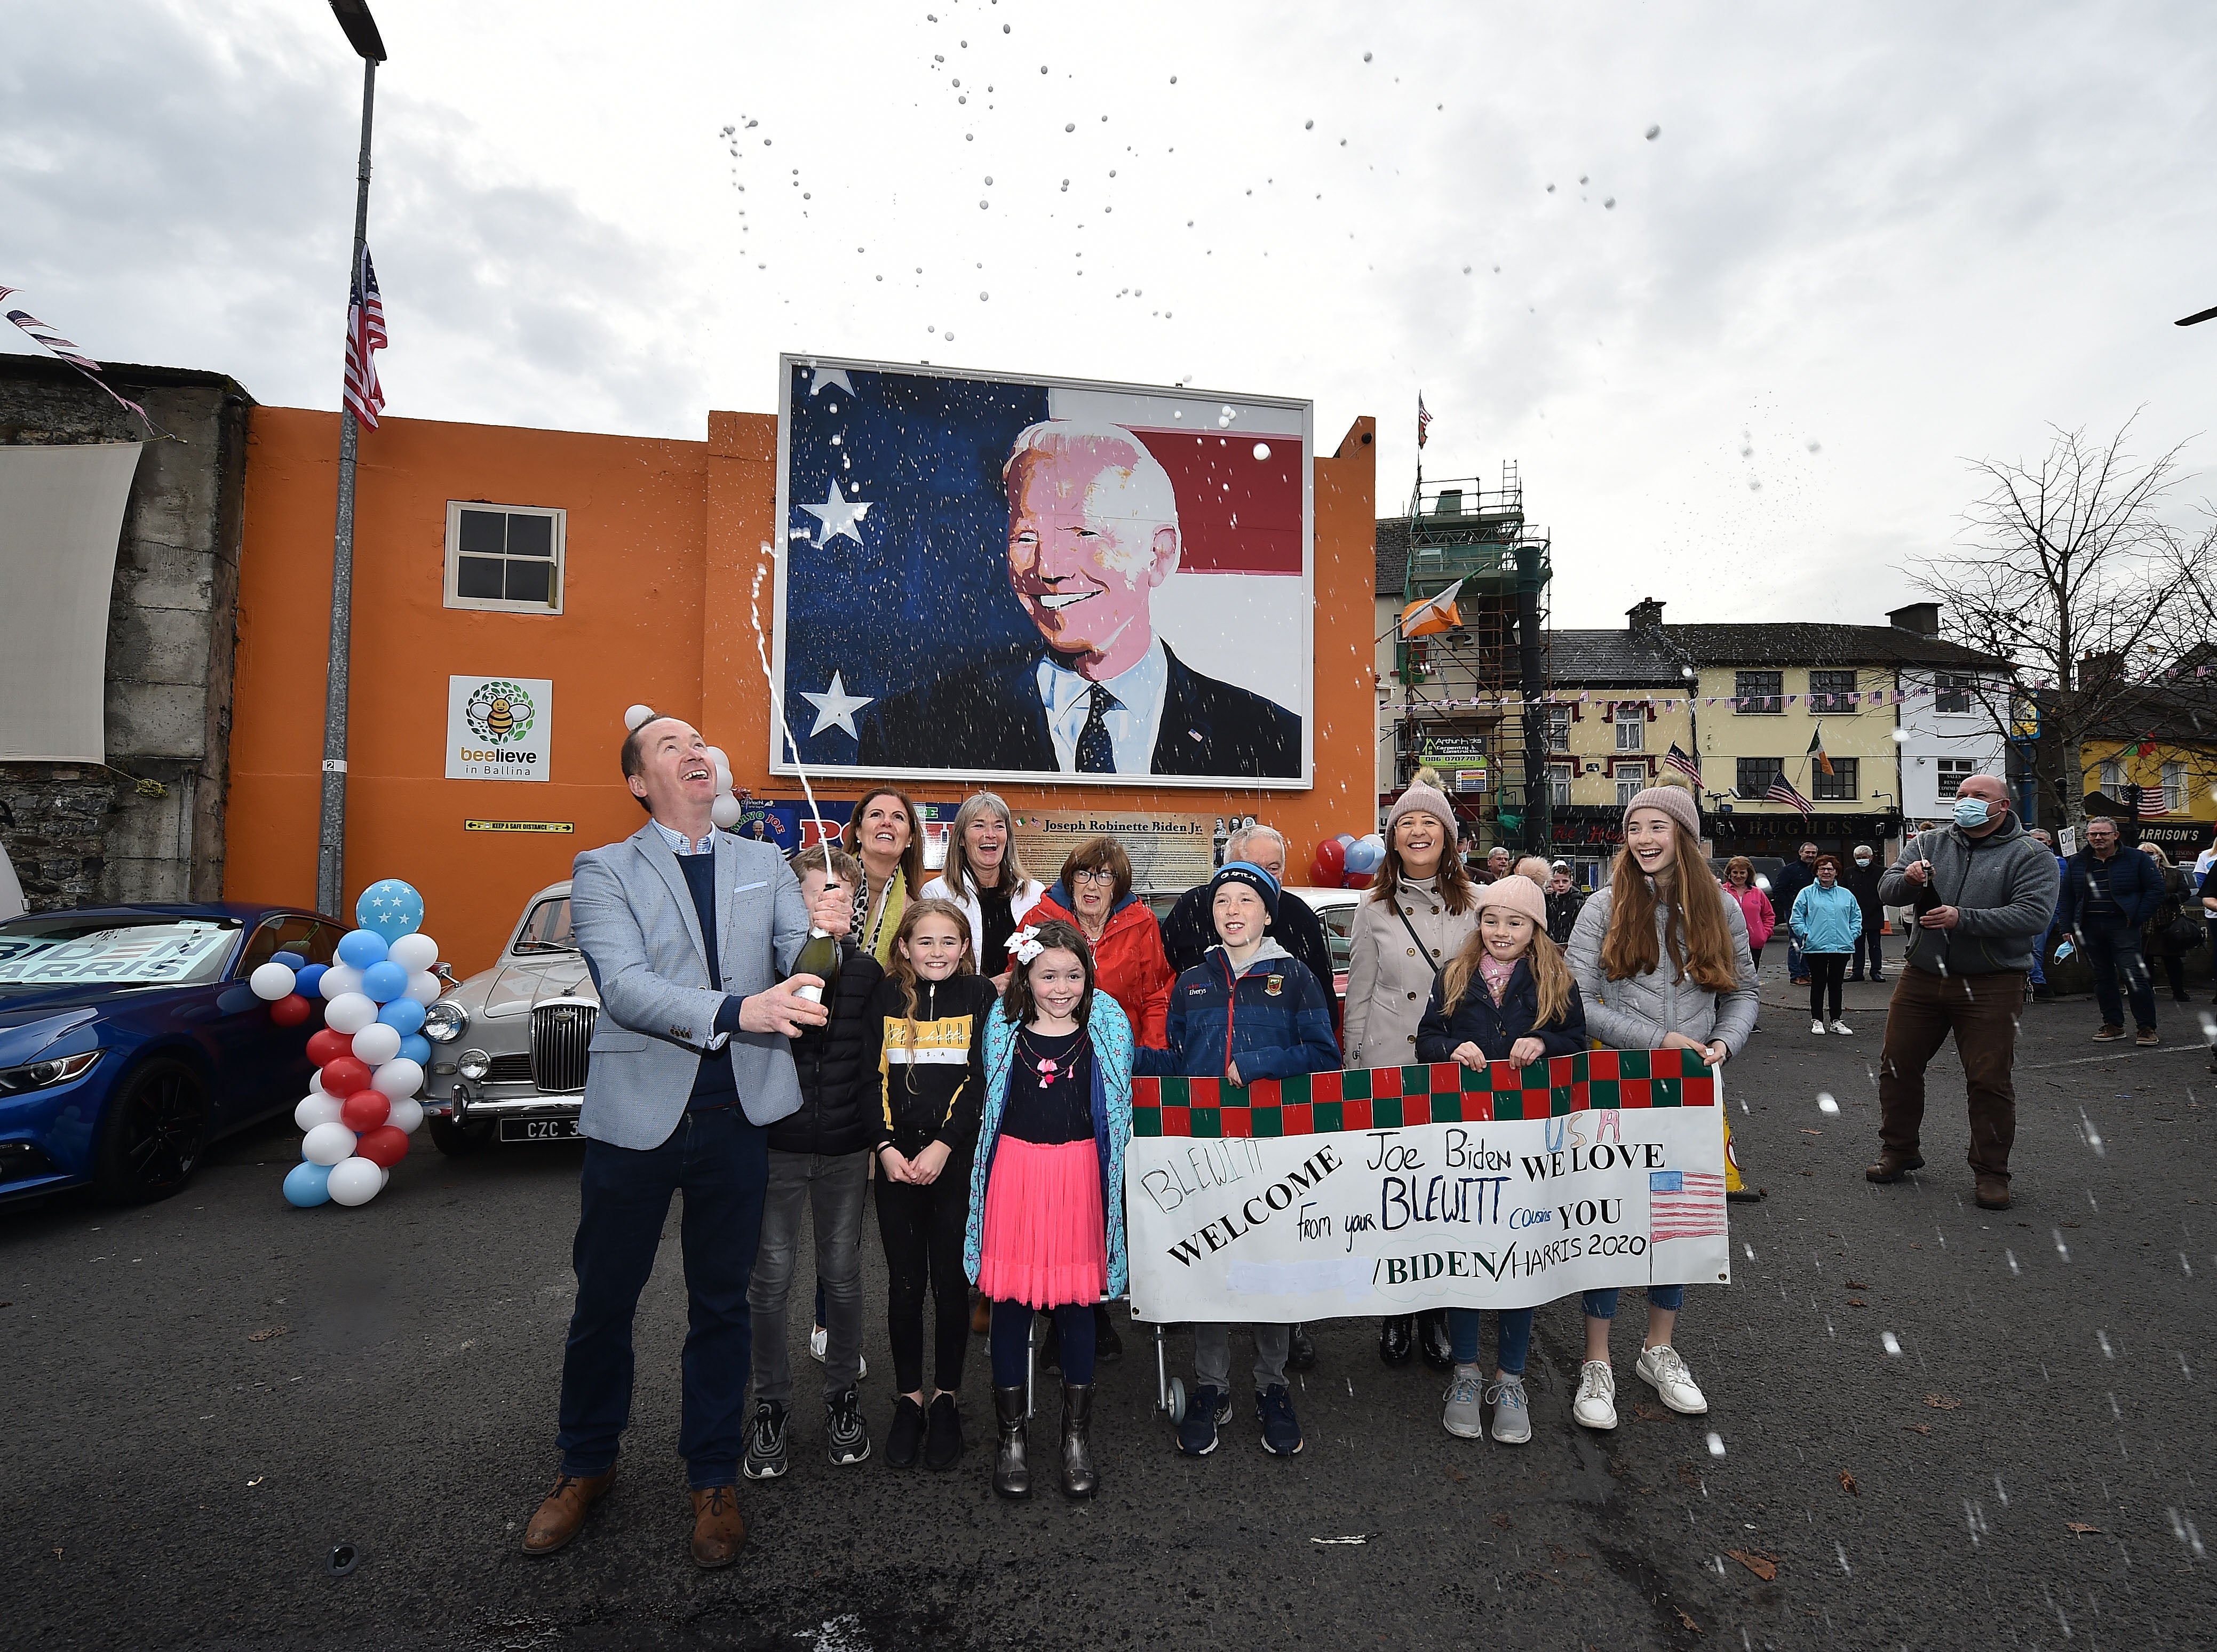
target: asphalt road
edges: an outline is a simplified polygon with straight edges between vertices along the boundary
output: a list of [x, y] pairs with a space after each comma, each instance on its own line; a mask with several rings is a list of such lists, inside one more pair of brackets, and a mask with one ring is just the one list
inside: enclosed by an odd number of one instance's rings
[[[827, 1464], [818, 1415], [799, 1415], [789, 1478], [741, 1494], [754, 1535], [741, 1565], [702, 1575], [685, 1558], [690, 1515], [674, 1445], [683, 1298], [673, 1228], [642, 1308], [636, 1418], [618, 1487], [570, 1550], [539, 1563], [516, 1552], [522, 1526], [548, 1483], [579, 1151], [558, 1146], [445, 1162], [421, 1139], [383, 1197], [361, 1211], [291, 1211], [277, 1187], [296, 1150], [289, 1125], [225, 1144], [180, 1198], [133, 1211], [65, 1201], [0, 1211], [0, 1364], [10, 1429], [0, 1477], [0, 1564], [13, 1647], [858, 1648], [1079, 1647], [2208, 1647], [2217, 1595], [2205, 1542], [2217, 1541], [2217, 1351], [2209, 1295], [2217, 1274], [2216, 1086], [2192, 1025], [2165, 1010], [2165, 1048], [2092, 1047], [2087, 1002], [2029, 1006], [2021, 1060], [2016, 1209], [1990, 1215], [1971, 1204], [1960, 1075], [1950, 1057], [1936, 1069], [1924, 1174], [1890, 1189], [1868, 1187], [1882, 988], [1850, 988], [1854, 1039], [1813, 1039], [1772, 962], [1763, 1032], [1726, 1081], [1741, 1156], [1769, 1202], [1732, 1209], [1735, 1284], [1691, 1293], [1677, 1342], [1711, 1397], [1708, 1419], [1669, 1416], [1631, 1374], [1640, 1307], [1628, 1296], [1616, 1347], [1622, 1426], [1598, 1437], [1568, 1422], [1581, 1335], [1575, 1300], [1541, 1310], [1532, 1366], [1536, 1439], [1522, 1451], [1450, 1439], [1436, 1426], [1442, 1378], [1378, 1362], [1369, 1321], [1318, 1326], [1319, 1363], [1295, 1391], [1308, 1448], [1291, 1462], [1263, 1455], [1244, 1405], [1213, 1458], [1180, 1460], [1159, 1418], [1144, 1327], [1103, 1376], [1096, 1435], [1104, 1486], [1093, 1504], [999, 1505], [990, 1492], [990, 1383], [979, 1341], [964, 1396], [972, 1452], [950, 1476]], [[890, 1363], [874, 1305], [865, 1402], [878, 1436], [891, 1407]], [[866, 1235], [869, 1301], [883, 1303], [875, 1232]], [[340, 1543], [360, 1554], [349, 1576], [326, 1571]]]

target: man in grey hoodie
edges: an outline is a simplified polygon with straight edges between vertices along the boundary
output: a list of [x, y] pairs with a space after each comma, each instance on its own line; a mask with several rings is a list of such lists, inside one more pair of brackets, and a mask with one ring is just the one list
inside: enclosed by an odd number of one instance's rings
[[1890, 1002], [1879, 1076], [1881, 1152], [1865, 1174], [1872, 1182], [1892, 1183], [1924, 1164], [1919, 1149], [1926, 1066], [1952, 1032], [1966, 1076], [1976, 1201], [1983, 1209], [2007, 1209], [2016, 1114], [2012, 1071], [2017, 1020], [2035, 946], [2047, 928], [2060, 889], [2054, 856], [2028, 834], [2011, 811], [2007, 787], [1997, 776], [1973, 775], [1958, 786], [1952, 826], [1922, 831], [1905, 845], [1899, 862], [1880, 881], [1880, 900], [1887, 904], [1912, 904], [1916, 912], [1905, 960]]

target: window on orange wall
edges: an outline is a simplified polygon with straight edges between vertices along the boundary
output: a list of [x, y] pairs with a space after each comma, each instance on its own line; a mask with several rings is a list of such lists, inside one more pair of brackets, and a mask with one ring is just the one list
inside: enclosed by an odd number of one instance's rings
[[448, 506], [444, 605], [448, 607], [547, 615], [562, 613], [567, 513], [560, 509], [451, 501]]

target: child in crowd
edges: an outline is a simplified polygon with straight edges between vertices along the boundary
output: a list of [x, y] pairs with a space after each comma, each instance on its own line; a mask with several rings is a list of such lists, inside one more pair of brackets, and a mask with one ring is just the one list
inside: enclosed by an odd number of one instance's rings
[[[1210, 885], [1210, 910], [1220, 943], [1174, 983], [1167, 1018], [1167, 1050], [1140, 1049], [1139, 1070], [1146, 1074], [1220, 1078], [1232, 1086], [1338, 1069], [1328, 991], [1300, 962], [1264, 932], [1278, 905], [1279, 885], [1268, 872], [1252, 863], [1233, 860], [1216, 871]], [[1178, 1448], [1188, 1455], [1206, 1455], [1216, 1448], [1218, 1427], [1230, 1417], [1229, 1324], [1195, 1323], [1196, 1385], [1179, 1427]], [[1254, 1324], [1254, 1378], [1263, 1447], [1275, 1455], [1296, 1455], [1303, 1444], [1284, 1377], [1289, 1345], [1288, 1325]]]
[[[1442, 973], [1419, 1026], [1417, 1057], [1426, 1063], [1451, 1060], [1474, 1069], [1503, 1059], [1522, 1067], [1586, 1047], [1583, 1002], [1560, 950], [1548, 936], [1545, 892], [1536, 882], [1516, 873], [1479, 891], [1479, 929]], [[1447, 1316], [1454, 1365], [1442, 1419], [1446, 1432], [1463, 1439], [1479, 1437], [1485, 1399], [1493, 1401], [1492, 1439], [1510, 1446], [1528, 1443], [1532, 1432], [1522, 1380], [1535, 1310], [1527, 1307], [1497, 1312], [1498, 1358], [1495, 1385], [1485, 1392], [1479, 1358], [1479, 1310], [1449, 1307]]]
[[[871, 1448], [859, 1401], [862, 1310], [860, 1240], [871, 1145], [877, 1137], [878, 1029], [868, 1009], [883, 974], [874, 959], [844, 938], [836, 991], [826, 1001], [831, 1020], [791, 1041], [802, 1100], [799, 1111], [768, 1127], [769, 1171], [758, 1246], [748, 1294], [753, 1322], [752, 1373], [754, 1410], [743, 1472], [751, 1480], [781, 1477], [787, 1469], [786, 1425], [793, 1384], [785, 1326], [804, 1204], [812, 1208], [816, 1267], [824, 1294], [827, 1343], [823, 1377], [829, 1455], [841, 1466], [866, 1461]], [[845, 938], [861, 866], [844, 850], [819, 843], [796, 857], [793, 864], [814, 924]]]
[[1059, 1338], [1063, 1397], [1060, 1483], [1067, 1497], [1090, 1497], [1098, 1483], [1089, 1440], [1096, 1352], [1094, 1304], [1127, 1288], [1122, 1188], [1131, 1127], [1132, 1033], [1124, 1012], [1107, 992], [1096, 991], [1090, 949], [1073, 926], [1053, 920], [1016, 932], [1009, 942], [1009, 985], [986, 1020], [985, 1104], [972, 1171], [965, 1260], [969, 1276], [991, 1303], [990, 1342], [998, 1439], [993, 1486], [1004, 1498], [1028, 1497], [1026, 1375], [1034, 1314], [1051, 1310]]
[[[923, 897], [904, 907], [891, 946], [892, 964], [869, 1003], [880, 1046], [877, 1208], [889, 1277], [888, 1319], [899, 1393], [886, 1452], [892, 1466], [910, 1468], [921, 1451], [927, 1468], [953, 1468], [964, 1449], [957, 1404], [965, 1360], [969, 1312], [963, 1260], [973, 1160], [985, 1091], [985, 1025], [996, 997], [991, 984], [973, 971], [967, 915], [949, 902]], [[923, 1393], [923, 1300], [928, 1285], [935, 1298], [932, 1395]]]

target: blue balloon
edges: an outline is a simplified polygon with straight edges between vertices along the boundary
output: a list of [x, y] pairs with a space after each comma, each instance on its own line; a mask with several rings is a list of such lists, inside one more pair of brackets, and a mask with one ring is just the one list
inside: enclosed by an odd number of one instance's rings
[[363, 971], [361, 990], [374, 1002], [384, 1004], [404, 996], [409, 975], [402, 965], [388, 959], [373, 964]]
[[404, 1035], [399, 1053], [401, 1057], [415, 1061], [421, 1066], [429, 1068], [432, 1062], [432, 1048], [428, 1039], [419, 1034]]
[[287, 950], [281, 950], [272, 955], [270, 961], [283, 965], [297, 972], [307, 966], [307, 959], [303, 954]]
[[418, 930], [426, 909], [421, 896], [412, 886], [398, 878], [386, 878], [373, 884], [363, 891], [357, 903], [356, 914], [358, 922], [388, 941]]
[[330, 1197], [328, 1186], [331, 1168], [303, 1161], [287, 1173], [283, 1183], [283, 1193], [289, 1204], [299, 1208], [310, 1208], [329, 1202]]
[[338, 942], [336, 951], [338, 962], [359, 970], [365, 970], [386, 959], [388, 951], [387, 938], [373, 929], [365, 928], [349, 932]]
[[383, 1003], [379, 1012], [378, 1020], [400, 1032], [404, 1037], [420, 1031], [425, 1018], [424, 1007], [415, 999], [404, 996]]
[[296, 971], [295, 992], [312, 1002], [319, 997], [319, 984], [329, 966], [322, 964], [311, 964]]

